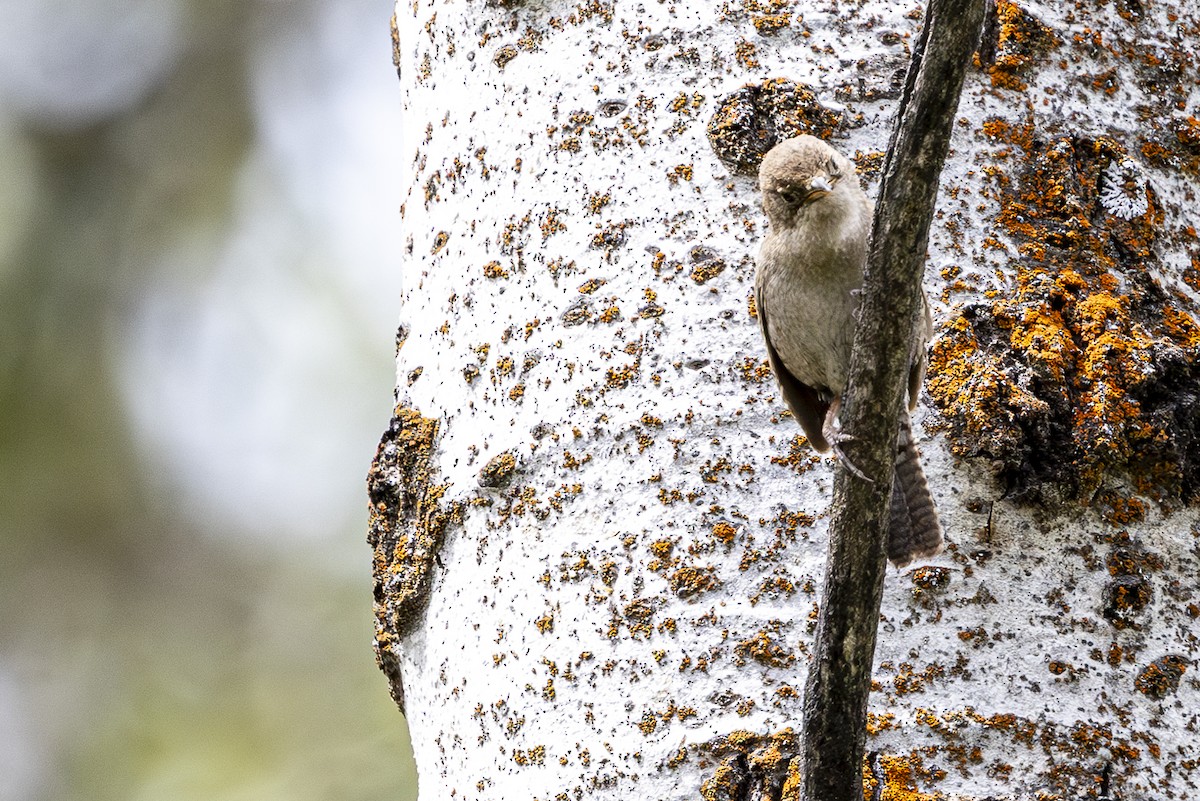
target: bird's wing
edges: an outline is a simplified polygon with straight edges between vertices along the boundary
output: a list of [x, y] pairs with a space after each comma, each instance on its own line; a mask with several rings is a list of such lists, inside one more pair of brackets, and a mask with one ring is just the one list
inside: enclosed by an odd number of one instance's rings
[[910, 412], [916, 408], [926, 372], [927, 362], [926, 347], [932, 335], [932, 320], [930, 308], [927, 299], [922, 296], [923, 312], [923, 321], [915, 338], [914, 349], [908, 379], [908, 408]]
[[768, 312], [760, 283], [756, 280], [755, 299], [757, 315], [766, 346], [769, 362], [781, 388], [784, 400], [803, 430], [811, 445], [819, 452], [827, 452], [831, 447], [823, 435], [823, 424], [830, 404], [823, 399], [817, 390], [800, 381], [786, 368], [772, 342], [767, 321]]
[[910, 367], [908, 378], [908, 410], [912, 412], [916, 408], [926, 372], [926, 365], [925, 342], [919, 342], [917, 346], [917, 352]]

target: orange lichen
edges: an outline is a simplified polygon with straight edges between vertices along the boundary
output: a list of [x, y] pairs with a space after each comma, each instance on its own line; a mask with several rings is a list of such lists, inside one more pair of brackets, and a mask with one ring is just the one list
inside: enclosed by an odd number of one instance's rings
[[735, 527], [727, 522], [723, 521], [716, 524], [712, 527], [712, 536], [725, 545], [728, 546], [732, 544], [737, 531]]
[[906, 756], [883, 754], [863, 760], [863, 785], [864, 801], [934, 801], [944, 796], [937, 793], [931, 794], [920, 791], [917, 786], [915, 773], [919, 763], [915, 756]]
[[787, 456], [774, 456], [770, 458], [771, 463], [789, 467], [798, 473], [805, 473], [820, 462], [820, 457], [809, 447], [807, 438], [802, 435], [798, 434], [789, 439]]
[[490, 459], [480, 472], [477, 483], [484, 487], [502, 487], [510, 481], [517, 466], [517, 459], [515, 454], [510, 451], [498, 455]]
[[1200, 149], [1200, 119], [1194, 116], [1190, 116], [1179, 122], [1176, 128], [1176, 137], [1179, 143], [1187, 148]]
[[560, 210], [551, 207], [546, 213], [542, 221], [539, 226], [541, 231], [543, 243], [556, 233], [566, 230], [566, 226], [563, 222], [560, 216]]
[[632, 364], [614, 368], [608, 368], [606, 372], [606, 387], [616, 389], [623, 388], [627, 386], [637, 378], [639, 370], [636, 364]]
[[492, 278], [505, 278], [509, 277], [509, 271], [503, 267], [499, 261], [494, 260], [484, 265], [483, 270], [485, 277]]
[[912, 571], [909, 578], [915, 587], [930, 592], [941, 592], [949, 585], [951, 577], [951, 570], [943, 567], [929, 566], [922, 566]]
[[694, 174], [693, 165], [689, 164], [679, 164], [667, 171], [666, 176], [670, 184], [674, 185], [681, 181], [691, 182]]
[[770, 734], [757, 734], [743, 730], [736, 730], [699, 746], [697, 750], [720, 760], [719, 764], [701, 785], [700, 796], [705, 801], [714, 801], [750, 797], [777, 798], [781, 801], [799, 801], [799, 760], [795, 759], [799, 746], [798, 735], [789, 727]]
[[881, 151], [864, 152], [860, 150], [855, 152], [853, 159], [856, 165], [856, 173], [865, 181], [871, 181], [877, 178], [882, 170], [886, 157], [886, 153]]
[[1144, 520], [1147, 512], [1147, 504], [1139, 498], [1129, 496], [1114, 490], [1106, 490], [1095, 496], [1095, 504], [1100, 510], [1105, 520], [1115, 527], [1127, 526]]
[[502, 46], [494, 53], [493, 58], [494, 63], [501, 69], [502, 69], [517, 56], [519, 51], [516, 47], [510, 44]]
[[769, 36], [774, 34], [781, 30], [786, 29], [791, 23], [791, 13], [779, 13], [777, 14], [765, 14], [752, 17], [752, 21], [759, 34], [763, 36]]
[[744, 70], [752, 70], [758, 68], [760, 64], [757, 58], [757, 48], [753, 43], [745, 40], [739, 40], [735, 45], [735, 58]]
[[710, 258], [708, 259], [696, 260], [692, 269], [690, 276], [693, 281], [698, 284], [704, 284], [721, 273], [725, 269], [726, 265], [724, 261], [718, 258]]
[[737, 366], [743, 377], [743, 379], [749, 383], [759, 384], [769, 379], [772, 375], [768, 360], [766, 358], [758, 359], [751, 357], [743, 357], [741, 364]]
[[993, 86], [1020, 91], [1026, 89], [1028, 85], [1017, 76], [1026, 71], [1035, 58], [1058, 46], [1060, 42], [1051, 30], [1016, 3], [1009, 0], [999, 0], [995, 5], [995, 16], [988, 20], [988, 24], [978, 56], [978, 62], [990, 77]]
[[738, 664], [743, 664], [747, 659], [751, 659], [769, 667], [788, 667], [795, 661], [796, 657], [788, 647], [779, 643], [766, 629], [762, 629], [752, 637], [739, 642], [734, 649]]
[[1147, 608], [1153, 598], [1153, 593], [1149, 582], [1141, 575], [1122, 575], [1108, 583], [1105, 588], [1103, 614], [1116, 629], [1139, 628], [1136, 617]]
[[713, 589], [720, 585], [720, 581], [715, 575], [714, 567], [706, 567], [685, 566], [678, 569], [669, 577], [669, 582], [673, 591], [681, 597], [690, 597]]
[[906, 662], [900, 664], [897, 674], [893, 680], [893, 687], [897, 695], [903, 695], [923, 691], [932, 681], [945, 677], [945, 669], [939, 664], [933, 663], [918, 672], [912, 664]]
[[1162, 213], [1148, 194], [1146, 213], [1126, 218], [1107, 213], [1099, 197], [1114, 164], [1124, 164], [1125, 150], [1108, 138], [1063, 137], [1035, 145], [1032, 128], [994, 120], [983, 124], [983, 133], [1009, 154], [1008, 145], [1023, 153], [1028, 163], [1009, 181], [999, 186], [1000, 209], [994, 224], [1020, 253], [1009, 265], [1014, 287], [988, 304], [965, 307], [946, 324], [931, 356], [929, 392], [948, 419], [953, 449], [960, 455], [986, 455], [995, 460], [1001, 477], [1013, 489], [1042, 497], [1091, 498], [1109, 474], [1127, 474], [1138, 491], [1166, 503], [1200, 496], [1200, 435], [1191, 398], [1200, 387], [1200, 331], [1188, 302], [1168, 297], [1147, 271]]

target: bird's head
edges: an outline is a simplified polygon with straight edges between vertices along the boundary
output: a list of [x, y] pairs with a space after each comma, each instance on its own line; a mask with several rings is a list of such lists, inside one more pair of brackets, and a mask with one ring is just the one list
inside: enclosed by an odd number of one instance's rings
[[759, 168], [759, 185], [762, 192], [764, 209], [774, 230], [791, 227], [801, 220], [824, 211], [836, 212], [829, 198], [837, 198], [850, 188], [858, 189], [858, 182], [853, 163], [822, 140], [810, 135], [802, 135], [777, 144], [766, 154]]

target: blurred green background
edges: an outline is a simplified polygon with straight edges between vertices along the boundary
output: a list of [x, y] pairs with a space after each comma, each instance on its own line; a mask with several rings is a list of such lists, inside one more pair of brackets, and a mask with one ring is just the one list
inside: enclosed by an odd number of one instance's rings
[[390, 412], [399, 282], [399, 93], [391, 58], [389, 0], [0, 0], [0, 799], [174, 799], [415, 799], [415, 781], [407, 732], [373, 660], [370, 557], [365, 540], [365, 472]]

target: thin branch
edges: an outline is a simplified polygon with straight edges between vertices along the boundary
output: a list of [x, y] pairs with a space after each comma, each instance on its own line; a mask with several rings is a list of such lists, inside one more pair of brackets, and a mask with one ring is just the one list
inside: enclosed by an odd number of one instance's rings
[[861, 481], [839, 466], [835, 481], [828, 560], [816, 636], [815, 656], [806, 687], [804, 707], [802, 798], [806, 801], [861, 801], [866, 716], [886, 560], [885, 542], [898, 420], [909, 363], [912, 334], [922, 311], [921, 286], [929, 228], [965, 72], [983, 22], [984, 0], [930, 0], [923, 29], [914, 50], [884, 168], [848, 383], [841, 419], [844, 432], [853, 438], [851, 459], [875, 482]]

